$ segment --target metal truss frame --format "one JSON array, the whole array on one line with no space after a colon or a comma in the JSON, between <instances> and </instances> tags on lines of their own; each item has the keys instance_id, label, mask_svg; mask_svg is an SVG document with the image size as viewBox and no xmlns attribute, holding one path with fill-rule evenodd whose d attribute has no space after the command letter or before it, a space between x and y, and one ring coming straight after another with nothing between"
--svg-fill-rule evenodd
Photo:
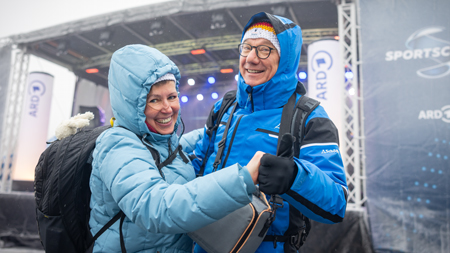
<instances>
[{"instance_id":1,"label":"metal truss frame","mask_svg":"<svg viewBox=\"0 0 450 253\"><path fill-rule=\"evenodd\" d=\"M12 59L9 82L7 93L7 99L5 106L4 116L2 120L2 132L0 146L0 159L1 164L0 171L0 192L11 192L12 188L12 167L14 159L14 154L17 142L20 127L21 113L23 105L23 100L25 95L26 81L28 73L29 59L29 55L26 51L26 49L13 46L12 55Z\"/></svg>"},{"instance_id":2,"label":"metal truss frame","mask_svg":"<svg viewBox=\"0 0 450 253\"><path fill-rule=\"evenodd\" d=\"M363 98L362 85L360 81L360 69L361 63L359 59L360 41L360 34L359 19L357 9L358 0L342 0L338 7L338 21L341 52L345 68L353 73L353 78L346 78L344 90L344 128L343 139L341 142L343 152L342 156L346 172L347 182L349 190L347 210L362 210L366 201L365 180L365 155L364 140L363 117Z\"/></svg>"},{"instance_id":3,"label":"metal truss frame","mask_svg":"<svg viewBox=\"0 0 450 253\"><path fill-rule=\"evenodd\" d=\"M150 45L168 56L179 55L190 55L190 50L198 48L202 48L210 52L221 50L233 49L237 50L237 46L240 42L241 34L231 35L186 40ZM338 29L334 28L322 28L320 29L308 29L302 30L303 44L307 45L316 40L326 37L334 36L338 34ZM75 65L75 69L85 69L96 66L97 67L105 67L109 66L110 58L111 60L112 53L107 53L90 59L80 64ZM185 68L190 70L189 74L205 72L201 68L195 70L192 66L177 64L180 69L184 69ZM220 61L215 61L216 66L217 65L223 66L227 64Z\"/></svg>"}]
</instances>

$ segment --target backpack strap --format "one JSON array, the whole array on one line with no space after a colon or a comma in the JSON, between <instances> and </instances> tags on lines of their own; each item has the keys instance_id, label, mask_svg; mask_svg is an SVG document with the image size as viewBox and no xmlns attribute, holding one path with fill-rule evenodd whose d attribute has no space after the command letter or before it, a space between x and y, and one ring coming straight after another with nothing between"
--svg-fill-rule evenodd
<instances>
[{"instance_id":1,"label":"backpack strap","mask_svg":"<svg viewBox=\"0 0 450 253\"><path fill-rule=\"evenodd\" d=\"M304 137L306 125L305 124L307 119L313 110L316 109L320 102L305 95L305 89L302 83L299 81L296 91L289 99L283 108L280 126L277 150L277 156L281 140L281 136L286 133L290 133L295 137L293 145L294 147L294 156L299 158L301 143ZM273 241L275 248L277 242L283 242L291 244L293 246L298 250L304 243L311 229L311 224L309 218L297 211L301 216L305 224L297 229L299 230L292 234L293 231L289 228L284 235L266 235L263 241ZM296 103L296 93L302 95Z\"/></svg>"},{"instance_id":2,"label":"backpack strap","mask_svg":"<svg viewBox=\"0 0 450 253\"><path fill-rule=\"evenodd\" d=\"M233 105L233 108L227 121L225 129L221 140L218 144L218 149L215 160L213 166L213 171L216 171L218 167L222 160L222 157L226 142L228 132L229 128L230 127L234 112L237 106L237 102L236 101Z\"/></svg>"},{"instance_id":3,"label":"backpack strap","mask_svg":"<svg viewBox=\"0 0 450 253\"><path fill-rule=\"evenodd\" d=\"M198 174L197 173L197 177L203 176L207 160L211 154L209 154L209 150L211 145L211 141L215 138L215 132L219 126L221 122L223 116L236 99L236 90L233 90L226 93L223 98L221 106L217 112L214 112L214 105L212 108L208 117L206 124L207 130L206 128L206 133L209 138L209 144L207 149Z\"/></svg>"},{"instance_id":4,"label":"backpack strap","mask_svg":"<svg viewBox=\"0 0 450 253\"><path fill-rule=\"evenodd\" d=\"M294 144L294 156L298 157L300 153L300 147L304 137L306 125L305 124L307 119L313 110L317 108L320 102L305 95L302 95L297 103L296 108L294 115L292 119L291 129L291 133L296 137Z\"/></svg>"}]
</instances>

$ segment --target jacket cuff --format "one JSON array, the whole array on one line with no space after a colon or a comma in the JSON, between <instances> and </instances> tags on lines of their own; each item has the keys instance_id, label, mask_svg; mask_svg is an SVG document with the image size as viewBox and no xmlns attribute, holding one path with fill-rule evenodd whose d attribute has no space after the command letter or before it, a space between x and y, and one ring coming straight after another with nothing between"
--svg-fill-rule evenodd
<instances>
[{"instance_id":1,"label":"jacket cuff","mask_svg":"<svg viewBox=\"0 0 450 253\"><path fill-rule=\"evenodd\" d=\"M242 167L241 165L237 164L239 171L239 175L243 180L246 185L247 192L249 195L254 193L256 191L256 187L254 184L250 174L246 166L244 166Z\"/></svg>"},{"instance_id":2,"label":"jacket cuff","mask_svg":"<svg viewBox=\"0 0 450 253\"><path fill-rule=\"evenodd\" d=\"M291 187L292 189L292 186L300 186L304 183L307 178L308 174L308 171L305 170L301 164L300 159L299 159L296 157L294 157L294 162L296 163L298 171L297 172L296 178L295 178L294 182Z\"/></svg>"}]
</instances>

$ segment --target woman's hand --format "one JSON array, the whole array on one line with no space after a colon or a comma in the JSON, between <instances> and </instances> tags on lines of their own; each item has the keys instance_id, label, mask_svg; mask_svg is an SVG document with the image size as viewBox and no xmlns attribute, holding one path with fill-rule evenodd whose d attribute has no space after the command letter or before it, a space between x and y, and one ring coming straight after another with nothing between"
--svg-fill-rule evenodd
<instances>
[{"instance_id":1,"label":"woman's hand","mask_svg":"<svg viewBox=\"0 0 450 253\"><path fill-rule=\"evenodd\" d=\"M258 184L258 179L260 163L260 160L265 153L260 151L257 151L253 157L246 166L251 176L254 183L254 184Z\"/></svg>"}]
</instances>

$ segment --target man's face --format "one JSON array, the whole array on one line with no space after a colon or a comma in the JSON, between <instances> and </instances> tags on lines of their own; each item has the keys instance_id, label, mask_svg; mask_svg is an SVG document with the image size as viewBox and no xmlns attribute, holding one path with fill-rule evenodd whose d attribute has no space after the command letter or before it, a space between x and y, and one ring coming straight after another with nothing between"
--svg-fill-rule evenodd
<instances>
[{"instance_id":1,"label":"man's face","mask_svg":"<svg viewBox=\"0 0 450 253\"><path fill-rule=\"evenodd\" d=\"M241 74L244 79L246 84L253 87L264 83L271 79L275 74L278 68L280 57L278 52L276 49L272 50L268 58L264 59L260 59L257 55L254 47L247 57L240 56L239 69ZM252 46L256 46L263 45L275 48L269 40L261 38L256 39L248 39L243 42Z\"/></svg>"}]
</instances>

